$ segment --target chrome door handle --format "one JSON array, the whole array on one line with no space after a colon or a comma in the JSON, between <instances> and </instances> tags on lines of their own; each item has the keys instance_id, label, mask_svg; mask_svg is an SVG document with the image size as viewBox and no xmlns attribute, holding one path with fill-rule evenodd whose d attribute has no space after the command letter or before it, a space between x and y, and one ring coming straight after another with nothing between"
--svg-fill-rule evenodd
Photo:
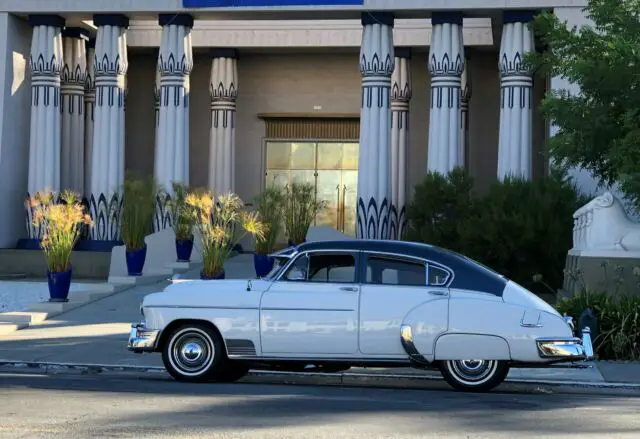
<instances>
[{"instance_id":1,"label":"chrome door handle","mask_svg":"<svg viewBox=\"0 0 640 439\"><path fill-rule=\"evenodd\" d=\"M432 290L433 291L428 291L429 294L439 296L447 296L448 294L448 293L444 291Z\"/></svg>"},{"instance_id":2,"label":"chrome door handle","mask_svg":"<svg viewBox=\"0 0 640 439\"><path fill-rule=\"evenodd\" d=\"M344 286L339 288L341 289L339 290L345 291L349 291L354 292L358 291L358 288L356 287L348 287Z\"/></svg>"}]
</instances>

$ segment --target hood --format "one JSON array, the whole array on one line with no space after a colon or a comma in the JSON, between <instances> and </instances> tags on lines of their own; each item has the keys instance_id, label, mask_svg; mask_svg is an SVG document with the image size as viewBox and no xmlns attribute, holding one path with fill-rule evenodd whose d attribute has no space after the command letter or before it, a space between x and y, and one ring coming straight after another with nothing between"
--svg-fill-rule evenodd
<instances>
[{"instance_id":1,"label":"hood","mask_svg":"<svg viewBox=\"0 0 640 439\"><path fill-rule=\"evenodd\" d=\"M201 280L181 280L168 286L161 292L145 296L142 306L153 306L158 307L167 306L187 308L209 307L214 308L218 307L233 308L254 308L258 306L263 291L267 289L270 283L266 281L256 279L248 280L229 279L215 280Z\"/></svg>"}]
</instances>

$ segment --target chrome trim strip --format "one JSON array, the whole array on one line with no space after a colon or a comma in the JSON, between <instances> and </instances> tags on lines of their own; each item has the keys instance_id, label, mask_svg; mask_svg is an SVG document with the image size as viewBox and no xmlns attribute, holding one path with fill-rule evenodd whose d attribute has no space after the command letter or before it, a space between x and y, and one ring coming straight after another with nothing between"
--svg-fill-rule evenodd
<instances>
[{"instance_id":1,"label":"chrome trim strip","mask_svg":"<svg viewBox=\"0 0 640 439\"><path fill-rule=\"evenodd\" d=\"M523 313L522 317L520 321L520 325L521 327L530 328L540 328L544 326L544 325L540 323L541 318L541 314L539 311L537 321L534 325L534 323L524 323L524 319L526 315L526 311L523 311Z\"/></svg>"},{"instance_id":2,"label":"chrome trim strip","mask_svg":"<svg viewBox=\"0 0 640 439\"><path fill-rule=\"evenodd\" d=\"M400 326L401 343L403 348L408 355L410 359L424 365L428 365L430 363L419 353L414 344L411 325L404 324Z\"/></svg>"},{"instance_id":3,"label":"chrome trim strip","mask_svg":"<svg viewBox=\"0 0 640 439\"><path fill-rule=\"evenodd\" d=\"M405 358L390 358L382 357L378 358L372 357L363 357L349 356L343 357L335 356L327 357L317 356L313 357L265 356L257 356L235 355L229 354L228 357L237 360L245 360L258 363L263 362L272 362L285 361L290 362L297 361L313 363L331 362L362 363L383 363L406 364L411 363Z\"/></svg>"},{"instance_id":4,"label":"chrome trim strip","mask_svg":"<svg viewBox=\"0 0 640 439\"><path fill-rule=\"evenodd\" d=\"M156 348L160 338L161 331L148 329L145 322L142 322L131 324L130 334L127 345L128 350L136 352L153 352Z\"/></svg>"},{"instance_id":5,"label":"chrome trim strip","mask_svg":"<svg viewBox=\"0 0 640 439\"><path fill-rule=\"evenodd\" d=\"M259 310L259 307L252 307L230 306L201 306L195 305L191 306L183 305L148 305L144 308L161 308L184 309L215 309L238 310Z\"/></svg>"}]
</instances>

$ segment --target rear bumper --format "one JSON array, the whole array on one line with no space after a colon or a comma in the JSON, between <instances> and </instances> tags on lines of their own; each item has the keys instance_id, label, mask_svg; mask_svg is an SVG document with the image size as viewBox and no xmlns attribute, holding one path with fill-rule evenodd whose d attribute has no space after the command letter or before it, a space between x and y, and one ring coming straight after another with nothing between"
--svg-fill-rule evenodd
<instances>
[{"instance_id":1,"label":"rear bumper","mask_svg":"<svg viewBox=\"0 0 640 439\"><path fill-rule=\"evenodd\" d=\"M160 336L160 330L147 329L145 322L131 324L131 328L127 346L128 350L138 353L147 352L153 352L156 350Z\"/></svg>"},{"instance_id":2,"label":"rear bumper","mask_svg":"<svg viewBox=\"0 0 640 439\"><path fill-rule=\"evenodd\" d=\"M549 359L559 361L589 361L595 358L589 328L583 330L582 338L575 337L567 338L540 338L536 339L536 343L539 355L542 359Z\"/></svg>"}]
</instances>

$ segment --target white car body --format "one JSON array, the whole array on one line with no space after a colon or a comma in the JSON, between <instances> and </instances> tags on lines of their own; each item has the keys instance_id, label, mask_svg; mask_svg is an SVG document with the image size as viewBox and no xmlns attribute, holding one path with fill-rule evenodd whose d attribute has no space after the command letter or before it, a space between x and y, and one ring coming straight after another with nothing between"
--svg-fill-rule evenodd
<instances>
[{"instance_id":1,"label":"white car body","mask_svg":"<svg viewBox=\"0 0 640 439\"><path fill-rule=\"evenodd\" d=\"M524 288L468 258L436 247L397 241L350 240L346 241L308 243L276 254L283 265L264 279L244 280L191 280L174 282L163 291L145 296L141 307L145 323L133 326L128 349L138 352L163 350L163 335L182 322L200 322L214 326L223 340L226 357L231 361L265 364L284 364L298 361L313 363L338 363L346 365L371 365L429 367L445 362L488 360L514 367L542 367L556 363L589 360L593 355L590 340L575 337L571 325L552 307ZM330 261L353 256L355 267L325 268L327 280L332 269L345 271L330 282L304 279L312 269L313 256L318 254ZM413 272L395 271L396 278L383 279L388 268L397 262L411 264ZM303 279L290 275L297 266L302 267ZM401 274L409 285L398 285ZM426 284L417 284L410 279L424 279ZM415 268L425 264L424 275Z\"/></svg>"}]
</instances>

